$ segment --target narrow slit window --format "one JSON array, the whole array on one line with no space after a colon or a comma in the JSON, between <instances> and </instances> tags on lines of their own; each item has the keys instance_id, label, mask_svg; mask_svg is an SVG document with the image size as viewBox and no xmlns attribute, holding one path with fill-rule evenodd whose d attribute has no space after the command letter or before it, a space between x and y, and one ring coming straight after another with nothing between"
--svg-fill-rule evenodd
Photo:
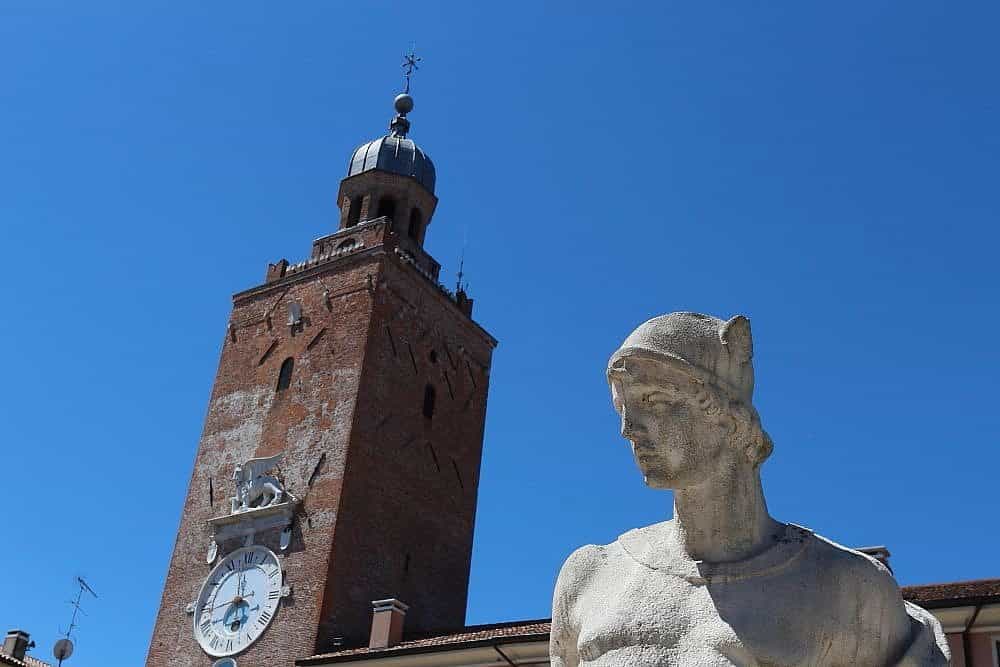
<instances>
[{"instance_id":1,"label":"narrow slit window","mask_svg":"<svg viewBox=\"0 0 1000 667\"><path fill-rule=\"evenodd\" d=\"M288 357L282 364L280 368L276 391L282 391L287 389L290 385L294 368L294 361L292 357Z\"/></svg>"},{"instance_id":2,"label":"narrow slit window","mask_svg":"<svg viewBox=\"0 0 1000 667\"><path fill-rule=\"evenodd\" d=\"M428 383L425 388L423 404L423 414L425 418L430 419L433 417L435 407L436 393L434 387Z\"/></svg>"}]
</instances>

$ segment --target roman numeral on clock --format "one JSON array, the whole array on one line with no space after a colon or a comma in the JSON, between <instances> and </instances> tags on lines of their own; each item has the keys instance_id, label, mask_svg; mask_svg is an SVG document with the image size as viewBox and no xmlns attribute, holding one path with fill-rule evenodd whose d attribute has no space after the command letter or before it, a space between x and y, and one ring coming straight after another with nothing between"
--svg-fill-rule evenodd
<instances>
[{"instance_id":1,"label":"roman numeral on clock","mask_svg":"<svg viewBox=\"0 0 1000 667\"><path fill-rule=\"evenodd\" d=\"M277 589L273 589L268 592L267 598L270 600L275 600L279 598L281 594L281 591Z\"/></svg>"},{"instance_id":2,"label":"roman numeral on clock","mask_svg":"<svg viewBox=\"0 0 1000 667\"><path fill-rule=\"evenodd\" d=\"M267 624L271 617L271 613L267 610L263 610L258 617L257 622L263 626Z\"/></svg>"}]
</instances>

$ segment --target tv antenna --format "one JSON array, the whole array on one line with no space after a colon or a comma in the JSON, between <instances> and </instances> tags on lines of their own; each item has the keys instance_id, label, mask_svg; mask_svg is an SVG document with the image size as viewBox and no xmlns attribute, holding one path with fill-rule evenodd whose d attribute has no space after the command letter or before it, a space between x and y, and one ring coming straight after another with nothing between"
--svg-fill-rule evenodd
<instances>
[{"instance_id":1,"label":"tv antenna","mask_svg":"<svg viewBox=\"0 0 1000 667\"><path fill-rule=\"evenodd\" d=\"M464 265L465 253L463 247L463 251L460 258L460 264L457 276L456 293L462 291L463 291Z\"/></svg>"},{"instance_id":2,"label":"tv antenna","mask_svg":"<svg viewBox=\"0 0 1000 667\"><path fill-rule=\"evenodd\" d=\"M464 270L464 264L467 247L467 239L468 233L466 228L463 234L463 243L460 258L460 265L457 273L456 296L458 292L464 291L467 285L463 285L463 280L465 275Z\"/></svg>"},{"instance_id":3,"label":"tv antenna","mask_svg":"<svg viewBox=\"0 0 1000 667\"><path fill-rule=\"evenodd\" d=\"M79 614L87 615L82 608L81 602L85 591L96 599L98 597L96 593L81 576L76 576L76 582L78 589L75 599L67 601L74 609L69 627L65 632L63 638L57 640L53 648L53 655L58 661L59 667L61 667L62 663L73 654L74 646L71 635L78 626L77 619Z\"/></svg>"}]
</instances>

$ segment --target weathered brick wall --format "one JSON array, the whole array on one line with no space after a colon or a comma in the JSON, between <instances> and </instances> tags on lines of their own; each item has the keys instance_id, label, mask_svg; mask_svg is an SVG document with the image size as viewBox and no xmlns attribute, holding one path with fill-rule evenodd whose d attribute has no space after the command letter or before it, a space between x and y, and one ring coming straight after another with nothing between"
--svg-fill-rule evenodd
<instances>
[{"instance_id":1,"label":"weathered brick wall","mask_svg":"<svg viewBox=\"0 0 1000 667\"><path fill-rule=\"evenodd\" d=\"M227 334L203 432L146 664L176 667L212 664L193 638L192 619L184 609L195 597L211 567L204 562L209 542L208 518L228 514L234 466L250 458L285 451L281 472L290 491L303 499L302 514L297 518L290 549L279 557L293 591L261 639L244 654L243 665L290 664L293 657L310 654L315 646L326 572L339 504L350 431L360 379L361 364L373 302L367 278L376 271L375 257L343 258L328 271L237 297L231 320L233 333ZM275 391L279 367L288 356L296 360L291 385L281 393ZM287 327L287 303L294 300L302 304L303 324L294 328ZM276 530L257 539L279 554ZM224 544L221 554L240 545ZM209 486L213 489L214 503L209 504ZM330 294L328 308L322 292Z\"/></svg>"},{"instance_id":2,"label":"weathered brick wall","mask_svg":"<svg viewBox=\"0 0 1000 667\"><path fill-rule=\"evenodd\" d=\"M370 247L375 230L368 230L364 249L296 270L264 286L236 295L231 317L147 659L148 667L206 667L214 662L197 646L185 606L194 600L212 566L205 564L210 518L228 514L234 466L250 458L285 452L280 472L289 490L303 500L288 551L279 552L277 529L256 538L278 554L293 594L285 600L264 635L237 659L244 665L291 665L294 659L330 647L335 636L363 642L369 628L373 598L396 596L413 606L406 630L461 626L464 618L492 339L464 316L436 286L395 255L391 237L385 246ZM277 393L278 368L289 356L295 360L291 386ZM436 387L435 416L428 421L422 414L424 388L429 381ZM302 324L286 325L289 302L302 305ZM241 545L235 542L221 545L220 556Z\"/></svg>"},{"instance_id":3,"label":"weathered brick wall","mask_svg":"<svg viewBox=\"0 0 1000 667\"><path fill-rule=\"evenodd\" d=\"M403 631L412 632L460 628L464 623L490 365L493 341L432 285L392 256L386 258L376 292L376 306L365 360L333 557L319 650L333 648L321 640L341 636L349 643L364 642L370 625L372 600L395 597L410 605ZM433 418L423 415L425 388L433 385L435 396Z\"/></svg>"}]
</instances>

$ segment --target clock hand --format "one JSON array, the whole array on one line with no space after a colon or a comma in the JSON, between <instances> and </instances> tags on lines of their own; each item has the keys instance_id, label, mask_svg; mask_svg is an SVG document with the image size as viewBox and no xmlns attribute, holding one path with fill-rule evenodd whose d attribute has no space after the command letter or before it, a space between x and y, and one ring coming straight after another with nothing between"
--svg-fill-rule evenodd
<instances>
[{"instance_id":1,"label":"clock hand","mask_svg":"<svg viewBox=\"0 0 1000 667\"><path fill-rule=\"evenodd\" d=\"M235 604L241 599L244 599L255 596L255 592L251 592L244 596L239 596L235 597L231 600L221 603L210 608L208 611L212 611L219 608Z\"/></svg>"}]
</instances>

